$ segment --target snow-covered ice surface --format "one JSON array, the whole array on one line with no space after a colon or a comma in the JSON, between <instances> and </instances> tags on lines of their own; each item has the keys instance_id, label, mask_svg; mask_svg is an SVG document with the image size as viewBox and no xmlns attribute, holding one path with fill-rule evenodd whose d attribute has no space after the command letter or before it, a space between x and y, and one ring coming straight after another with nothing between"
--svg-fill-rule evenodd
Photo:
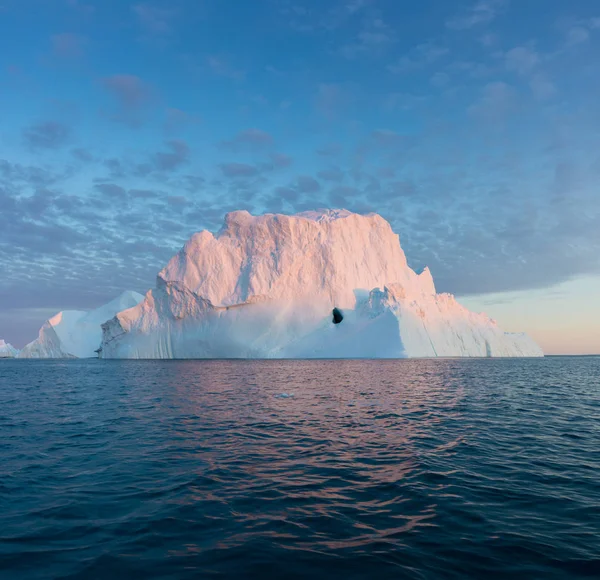
<instances>
[{"instance_id":1,"label":"snow-covered ice surface","mask_svg":"<svg viewBox=\"0 0 600 580\"><path fill-rule=\"evenodd\" d=\"M194 235L158 275L156 285L138 305L123 311L103 325L102 358L388 358L450 356L544 356L541 350L527 335L504 333L487 315L470 313L449 294L437 294L428 268L418 275L409 267L398 238L387 221L377 214L359 215L343 210L325 210L288 216L276 214L252 216L244 210L228 214L221 230L215 235L205 230ZM341 309L344 321L333 325L332 308Z\"/></svg>"},{"instance_id":2,"label":"snow-covered ice surface","mask_svg":"<svg viewBox=\"0 0 600 580\"><path fill-rule=\"evenodd\" d=\"M0 338L0 358L13 358L18 355L19 351L9 343L5 342L6 341Z\"/></svg>"},{"instance_id":3,"label":"snow-covered ice surface","mask_svg":"<svg viewBox=\"0 0 600 580\"><path fill-rule=\"evenodd\" d=\"M44 323L39 332L38 338L24 347L19 354L19 358L89 358L97 356L95 352L100 346L102 335L101 325L119 312L136 305L144 298L141 294L127 290L111 302L91 311L77 311L73 310L61 311Z\"/></svg>"}]
</instances>

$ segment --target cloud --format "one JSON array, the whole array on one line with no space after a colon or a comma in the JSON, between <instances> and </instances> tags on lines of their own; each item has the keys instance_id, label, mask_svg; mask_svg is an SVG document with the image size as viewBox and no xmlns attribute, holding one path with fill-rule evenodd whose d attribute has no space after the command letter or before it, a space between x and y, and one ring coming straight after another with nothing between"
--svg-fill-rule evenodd
<instances>
[{"instance_id":1,"label":"cloud","mask_svg":"<svg viewBox=\"0 0 600 580\"><path fill-rule=\"evenodd\" d=\"M194 115L192 115L180 109L174 108L167 108L166 113L166 118L164 124L164 131L170 135L177 133L201 122L200 118Z\"/></svg>"},{"instance_id":2,"label":"cloud","mask_svg":"<svg viewBox=\"0 0 600 580\"><path fill-rule=\"evenodd\" d=\"M566 40L566 44L569 46L573 46L585 43L589 40L590 36L589 30L583 26L573 26L567 31Z\"/></svg>"},{"instance_id":3,"label":"cloud","mask_svg":"<svg viewBox=\"0 0 600 580\"><path fill-rule=\"evenodd\" d=\"M124 75L115 75L106 78L102 81L104 86L117 100L120 106L124 108L138 108L148 100L150 93L149 87L138 77L134 75Z\"/></svg>"},{"instance_id":4,"label":"cloud","mask_svg":"<svg viewBox=\"0 0 600 580\"><path fill-rule=\"evenodd\" d=\"M101 84L115 100L116 109L110 117L116 121L134 127L141 125L140 113L145 106L150 102L152 92L149 86L138 76L126 74L118 74L102 79Z\"/></svg>"},{"instance_id":5,"label":"cloud","mask_svg":"<svg viewBox=\"0 0 600 580\"><path fill-rule=\"evenodd\" d=\"M174 14L172 10L165 9L157 7L148 3L140 3L135 5L131 8L139 23L148 33L159 35L167 35L172 32L171 21Z\"/></svg>"},{"instance_id":6,"label":"cloud","mask_svg":"<svg viewBox=\"0 0 600 580\"><path fill-rule=\"evenodd\" d=\"M498 44L498 36L493 33L487 32L478 39L482 46L486 48L490 48L497 44Z\"/></svg>"},{"instance_id":7,"label":"cloud","mask_svg":"<svg viewBox=\"0 0 600 580\"><path fill-rule=\"evenodd\" d=\"M544 74L536 74L531 79L529 83L530 88L534 96L538 100L546 100L551 98L557 93L557 89L554 83L548 79Z\"/></svg>"},{"instance_id":8,"label":"cloud","mask_svg":"<svg viewBox=\"0 0 600 580\"><path fill-rule=\"evenodd\" d=\"M255 128L251 128L241 131L235 135L233 139L221 143L221 146L227 149L238 151L247 149L252 150L259 148L270 147L273 143L273 137L267 132Z\"/></svg>"},{"instance_id":9,"label":"cloud","mask_svg":"<svg viewBox=\"0 0 600 580\"><path fill-rule=\"evenodd\" d=\"M397 62L386 67L388 71L394 74L401 74L425 67L434 63L449 53L449 49L430 42L426 42L418 45L413 48L405 55L400 58Z\"/></svg>"},{"instance_id":10,"label":"cloud","mask_svg":"<svg viewBox=\"0 0 600 580\"><path fill-rule=\"evenodd\" d=\"M71 132L69 127L61 123L53 121L45 121L33 125L27 128L23 132L23 139L26 146L32 150L45 149L57 149L62 147L68 142Z\"/></svg>"},{"instance_id":11,"label":"cloud","mask_svg":"<svg viewBox=\"0 0 600 580\"><path fill-rule=\"evenodd\" d=\"M351 207L352 199L357 199L360 195L360 190L355 187L349 186L336 186L329 191L329 206L333 208L344 209Z\"/></svg>"},{"instance_id":12,"label":"cloud","mask_svg":"<svg viewBox=\"0 0 600 580\"><path fill-rule=\"evenodd\" d=\"M488 24L494 20L507 6L507 0L478 0L475 4L452 18L446 21L446 26L451 29L456 30L466 30L478 26Z\"/></svg>"},{"instance_id":13,"label":"cloud","mask_svg":"<svg viewBox=\"0 0 600 580\"><path fill-rule=\"evenodd\" d=\"M147 200L162 197L160 193L156 191L152 190L144 189L134 189L136 188L128 190L128 196L134 199L143 199Z\"/></svg>"},{"instance_id":14,"label":"cloud","mask_svg":"<svg viewBox=\"0 0 600 580\"><path fill-rule=\"evenodd\" d=\"M318 192L321 188L319 182L310 176L300 176L296 178L293 184L293 188L299 192L309 194Z\"/></svg>"},{"instance_id":15,"label":"cloud","mask_svg":"<svg viewBox=\"0 0 600 580\"><path fill-rule=\"evenodd\" d=\"M126 171L124 166L119 159L113 158L109 159L105 159L103 163L106 168L110 171L110 175L112 179L122 178L126 176Z\"/></svg>"},{"instance_id":16,"label":"cloud","mask_svg":"<svg viewBox=\"0 0 600 580\"><path fill-rule=\"evenodd\" d=\"M86 17L89 17L94 14L96 10L94 6L88 3L81 2L80 0L67 0L65 3L80 14Z\"/></svg>"},{"instance_id":17,"label":"cloud","mask_svg":"<svg viewBox=\"0 0 600 580\"><path fill-rule=\"evenodd\" d=\"M375 147L380 148L384 148L397 147L406 143L407 139L405 136L389 129L375 129L369 136L369 148Z\"/></svg>"},{"instance_id":18,"label":"cloud","mask_svg":"<svg viewBox=\"0 0 600 580\"><path fill-rule=\"evenodd\" d=\"M104 183L95 185L95 189L100 192L103 196L120 199L126 197L126 191L124 188L113 183Z\"/></svg>"},{"instance_id":19,"label":"cloud","mask_svg":"<svg viewBox=\"0 0 600 580\"><path fill-rule=\"evenodd\" d=\"M254 177L258 175L259 171L255 166L243 163L230 162L232 163L224 163L219 165L223 175L226 177L237 179L238 178Z\"/></svg>"},{"instance_id":20,"label":"cloud","mask_svg":"<svg viewBox=\"0 0 600 580\"><path fill-rule=\"evenodd\" d=\"M160 171L173 171L189 161L190 148L186 142L181 140L171 140L166 144L170 151L156 153L153 160L156 168Z\"/></svg>"},{"instance_id":21,"label":"cloud","mask_svg":"<svg viewBox=\"0 0 600 580\"><path fill-rule=\"evenodd\" d=\"M184 196L179 195L181 196L167 196L166 200L169 205L179 207L188 205L190 203L188 199Z\"/></svg>"},{"instance_id":22,"label":"cloud","mask_svg":"<svg viewBox=\"0 0 600 580\"><path fill-rule=\"evenodd\" d=\"M344 8L347 13L351 15L358 12L370 4L370 0L349 0L344 3Z\"/></svg>"},{"instance_id":23,"label":"cloud","mask_svg":"<svg viewBox=\"0 0 600 580\"><path fill-rule=\"evenodd\" d=\"M293 159L289 156L285 154L277 153L271 153L270 156L271 161L274 167L279 169L288 167L292 165Z\"/></svg>"},{"instance_id":24,"label":"cloud","mask_svg":"<svg viewBox=\"0 0 600 580\"><path fill-rule=\"evenodd\" d=\"M430 84L437 88L444 88L448 86L450 82L450 77L447 73L443 72L435 72L430 78Z\"/></svg>"},{"instance_id":25,"label":"cloud","mask_svg":"<svg viewBox=\"0 0 600 580\"><path fill-rule=\"evenodd\" d=\"M65 178L67 174L61 174L43 167L13 163L0 158L0 183L4 180L6 184L10 184L11 188L20 191L20 187L23 185L34 188L43 187L48 187L55 184Z\"/></svg>"},{"instance_id":26,"label":"cloud","mask_svg":"<svg viewBox=\"0 0 600 580\"><path fill-rule=\"evenodd\" d=\"M94 161L94 157L90 151L84 148L80 147L79 148L75 148L71 150L71 154L78 160L86 163Z\"/></svg>"},{"instance_id":27,"label":"cloud","mask_svg":"<svg viewBox=\"0 0 600 580\"><path fill-rule=\"evenodd\" d=\"M344 45L340 50L340 54L349 59L353 59L362 56L379 56L389 49L396 41L396 37L392 29L380 18L375 18L366 21L362 29L353 42Z\"/></svg>"},{"instance_id":28,"label":"cloud","mask_svg":"<svg viewBox=\"0 0 600 580\"><path fill-rule=\"evenodd\" d=\"M331 0L327 5L317 4L300 0L281 0L278 4L280 14L283 16L285 24L295 31L302 33L332 32L349 24L354 19L361 15L373 0Z\"/></svg>"},{"instance_id":29,"label":"cloud","mask_svg":"<svg viewBox=\"0 0 600 580\"><path fill-rule=\"evenodd\" d=\"M496 120L505 116L516 104L516 90L510 85L501 81L496 81L487 84L483 87L481 97L469 107L468 112L472 115L486 118L490 120Z\"/></svg>"},{"instance_id":30,"label":"cloud","mask_svg":"<svg viewBox=\"0 0 600 580\"><path fill-rule=\"evenodd\" d=\"M338 182L343 181L345 175L343 171L336 167L331 168L322 170L317 173L318 177L326 181L334 181Z\"/></svg>"},{"instance_id":31,"label":"cloud","mask_svg":"<svg viewBox=\"0 0 600 580\"><path fill-rule=\"evenodd\" d=\"M315 108L320 114L331 119L342 113L354 99L354 95L348 86L337 83L320 83L317 87L317 93L315 99Z\"/></svg>"},{"instance_id":32,"label":"cloud","mask_svg":"<svg viewBox=\"0 0 600 580\"><path fill-rule=\"evenodd\" d=\"M246 75L245 71L236 68L231 65L225 57L215 55L207 56L207 63L210 69L214 74L237 81L240 81L244 79Z\"/></svg>"},{"instance_id":33,"label":"cloud","mask_svg":"<svg viewBox=\"0 0 600 580\"><path fill-rule=\"evenodd\" d=\"M327 157L334 157L339 155L342 151L342 146L338 143L330 143L322 146L318 148L316 152L318 156Z\"/></svg>"},{"instance_id":34,"label":"cloud","mask_svg":"<svg viewBox=\"0 0 600 580\"><path fill-rule=\"evenodd\" d=\"M52 52L56 57L63 58L80 58L84 55L87 38L81 35L72 33L61 33L51 37Z\"/></svg>"},{"instance_id":35,"label":"cloud","mask_svg":"<svg viewBox=\"0 0 600 580\"><path fill-rule=\"evenodd\" d=\"M415 110L421 108L429 102L431 98L430 95L420 95L402 92L396 92L385 95L381 104L382 109L388 112L403 111Z\"/></svg>"},{"instance_id":36,"label":"cloud","mask_svg":"<svg viewBox=\"0 0 600 580\"><path fill-rule=\"evenodd\" d=\"M530 74L540 61L539 54L531 48L523 46L518 46L505 53L505 63L507 70L515 72L520 75L524 76Z\"/></svg>"},{"instance_id":37,"label":"cloud","mask_svg":"<svg viewBox=\"0 0 600 580\"><path fill-rule=\"evenodd\" d=\"M294 202L299 199L300 195L298 190L290 187L280 187L275 188L275 193L278 198L285 200L289 202Z\"/></svg>"}]
</instances>

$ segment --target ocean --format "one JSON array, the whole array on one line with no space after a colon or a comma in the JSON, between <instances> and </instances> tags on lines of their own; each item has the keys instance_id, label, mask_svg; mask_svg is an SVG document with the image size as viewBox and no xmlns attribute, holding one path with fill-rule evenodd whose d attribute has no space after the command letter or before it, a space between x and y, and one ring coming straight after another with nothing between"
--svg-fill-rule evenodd
<instances>
[{"instance_id":1,"label":"ocean","mask_svg":"<svg viewBox=\"0 0 600 580\"><path fill-rule=\"evenodd\" d=\"M600 578L600 357L550 357L543 359L244 361L119 361L97 360L47 361L0 360L0 579L229 578L441 578Z\"/></svg>"}]
</instances>

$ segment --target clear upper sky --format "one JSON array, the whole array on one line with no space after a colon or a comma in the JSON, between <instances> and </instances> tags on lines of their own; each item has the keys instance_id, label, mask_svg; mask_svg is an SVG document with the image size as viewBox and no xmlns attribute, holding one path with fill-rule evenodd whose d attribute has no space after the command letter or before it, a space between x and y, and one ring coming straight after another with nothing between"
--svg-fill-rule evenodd
<instances>
[{"instance_id":1,"label":"clear upper sky","mask_svg":"<svg viewBox=\"0 0 600 580\"><path fill-rule=\"evenodd\" d=\"M600 53L600 5L597 0L230 0L179 0L140 2L121 0L0 0L0 336L20 346L34 338L40 324L58 309L96 307L126 288L141 291L153 286L156 273L193 231L217 228L229 210L293 212L320 207L342 207L359 212L377 211L392 223L415 270L429 264L439 289L465 296L469 306L480 306L512 329L528 329L549 352L600 352Z\"/></svg>"}]
</instances>

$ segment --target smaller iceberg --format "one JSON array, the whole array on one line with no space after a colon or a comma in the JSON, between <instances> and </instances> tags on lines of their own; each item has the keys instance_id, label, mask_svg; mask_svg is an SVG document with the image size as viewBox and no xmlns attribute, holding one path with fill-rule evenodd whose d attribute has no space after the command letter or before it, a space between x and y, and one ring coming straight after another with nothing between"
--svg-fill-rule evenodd
<instances>
[{"instance_id":1,"label":"smaller iceberg","mask_svg":"<svg viewBox=\"0 0 600 580\"><path fill-rule=\"evenodd\" d=\"M110 302L94 310L86 311L66 310L58 313L44 323L39 332L38 338L30 343L18 354L19 358L96 358L102 337L101 325L121 311L137 305L144 298L141 294L131 291L126 291Z\"/></svg>"},{"instance_id":2,"label":"smaller iceberg","mask_svg":"<svg viewBox=\"0 0 600 580\"><path fill-rule=\"evenodd\" d=\"M16 358L19 353L19 351L9 343L5 342L6 341L0 338L0 358Z\"/></svg>"}]
</instances>

